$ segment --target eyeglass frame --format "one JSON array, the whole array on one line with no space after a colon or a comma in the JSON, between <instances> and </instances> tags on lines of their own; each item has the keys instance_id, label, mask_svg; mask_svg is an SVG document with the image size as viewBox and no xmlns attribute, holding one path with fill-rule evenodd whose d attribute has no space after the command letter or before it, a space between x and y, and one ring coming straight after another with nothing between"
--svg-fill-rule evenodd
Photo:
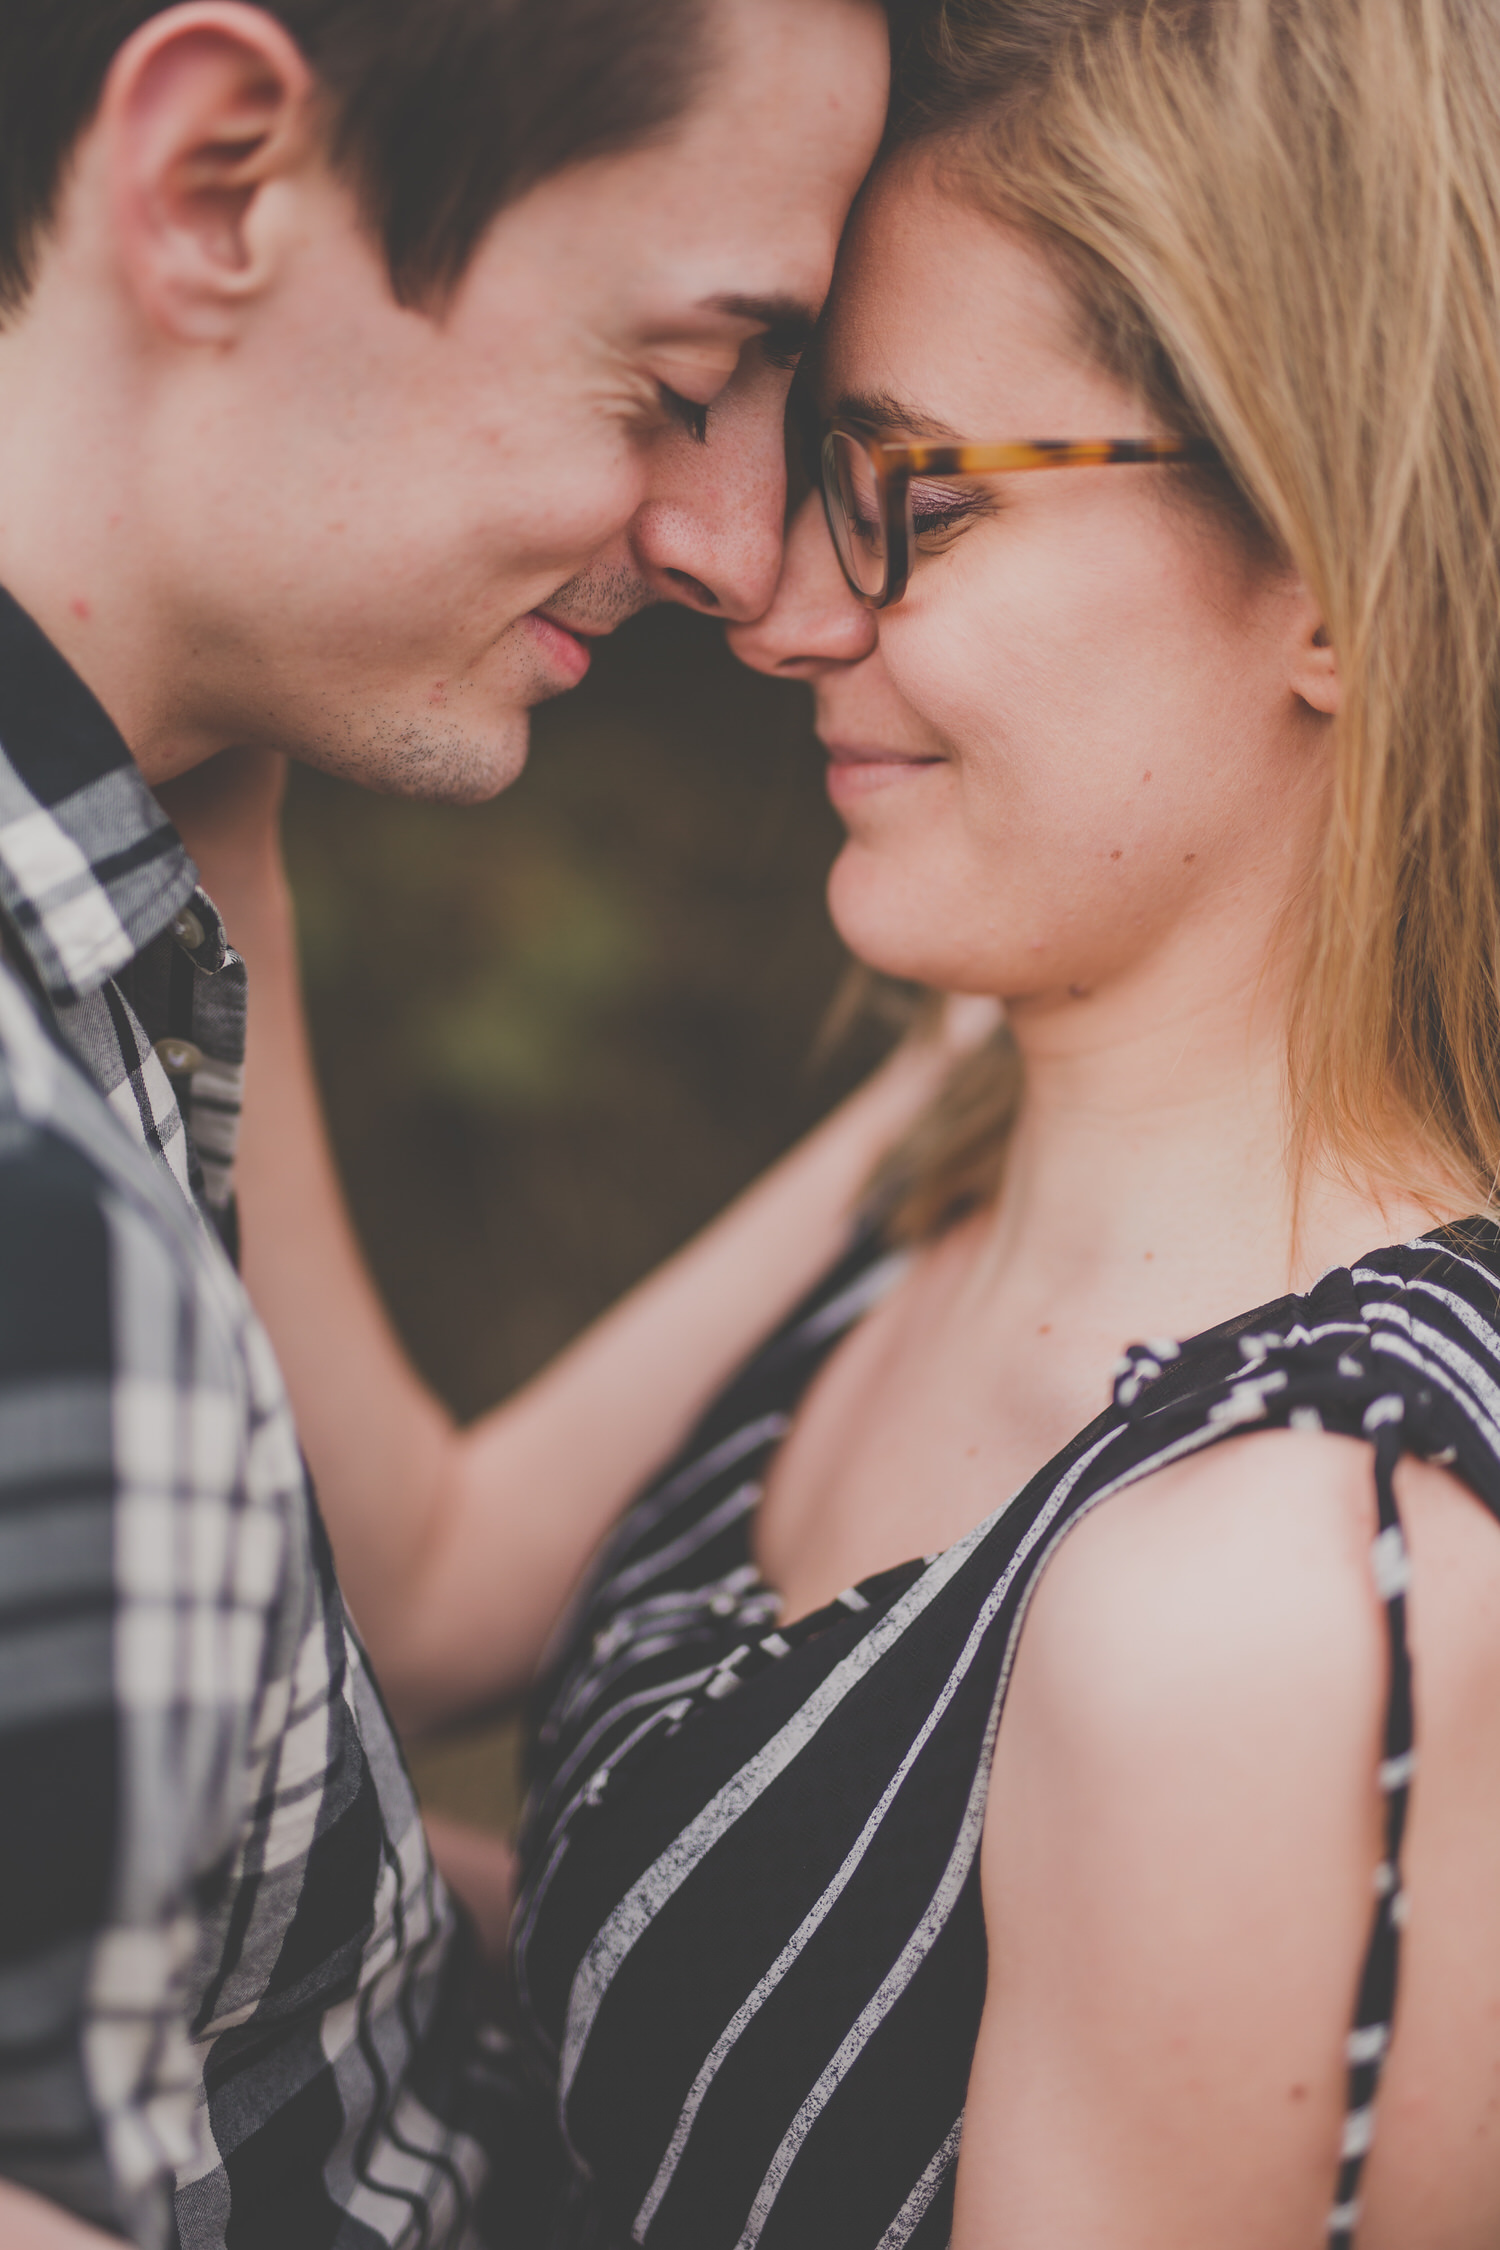
<instances>
[{"instance_id":1,"label":"eyeglass frame","mask_svg":"<svg viewBox=\"0 0 1500 2250\"><path fill-rule=\"evenodd\" d=\"M1143 465L1216 461L1219 453L1209 440L1175 437L951 443L874 437L843 418L825 424L818 444L818 483L832 543L851 594L872 611L892 606L902 598L909 582L914 527L908 498L915 478L1019 472L1080 466ZM879 594L870 594L857 584L845 559L834 515L832 441L840 435L863 449L874 468L886 562L885 582Z\"/></svg>"}]
</instances>

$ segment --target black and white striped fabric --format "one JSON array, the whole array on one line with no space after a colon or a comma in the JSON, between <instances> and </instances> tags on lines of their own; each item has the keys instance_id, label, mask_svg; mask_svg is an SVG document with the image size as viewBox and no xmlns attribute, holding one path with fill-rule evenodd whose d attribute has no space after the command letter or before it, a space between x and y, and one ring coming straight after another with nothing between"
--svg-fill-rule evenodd
<instances>
[{"instance_id":1,"label":"black and white striped fabric","mask_svg":"<svg viewBox=\"0 0 1500 2250\"><path fill-rule=\"evenodd\" d=\"M1351 2245L1395 1999L1402 1918L1401 1845L1415 1751L1405 1616L1408 1565L1391 1476L1403 1452L1445 1462L1500 1516L1500 1230L1477 1219L1368 1260L1186 1344L1137 1345L1121 1364L1110 1409L991 1517L951 1549L868 1580L783 1633L751 1555L750 1528L767 1466L803 1391L833 1345L898 1276L901 1262L864 1240L714 1405L680 1458L632 1506L607 1544L536 1698L514 1968L524 2032L552 2081L572 2169L550 2250L940 2250L950 2236L953 2179L987 1965L977 1863L993 1747L1028 1599L1057 1544L1091 1510L1159 1468L1252 1428L1323 1428L1369 1441L1379 1509L1370 1567L1389 1624L1390 1679L1380 1780L1386 1808L1384 1857L1372 1873L1371 1934L1347 2043L1348 2099L1342 2149L1329 2149L1332 2250Z\"/></svg>"},{"instance_id":2,"label":"black and white striped fabric","mask_svg":"<svg viewBox=\"0 0 1500 2250\"><path fill-rule=\"evenodd\" d=\"M345 1613L272 1353L226 1256L245 1008L244 974L182 848L105 713L27 617L0 593L0 1107L0 2174L150 2250L461 2250L479 2244L483 2186L497 2158L507 2201L519 2201L534 2142L506 2043L478 2020L474 1954L432 1864L402 1756Z\"/></svg>"}]
</instances>

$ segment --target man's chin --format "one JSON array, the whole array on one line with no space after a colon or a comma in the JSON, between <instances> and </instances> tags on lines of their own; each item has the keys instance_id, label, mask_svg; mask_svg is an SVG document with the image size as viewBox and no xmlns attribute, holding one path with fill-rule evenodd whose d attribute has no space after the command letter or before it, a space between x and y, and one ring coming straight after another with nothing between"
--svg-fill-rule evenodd
<instances>
[{"instance_id":1,"label":"man's chin","mask_svg":"<svg viewBox=\"0 0 1500 2250\"><path fill-rule=\"evenodd\" d=\"M530 712L522 706L498 711L480 727L427 711L419 719L397 714L363 713L364 727L353 721L337 742L303 743L298 753L304 761L376 793L435 803L478 804L493 798L521 777L529 750Z\"/></svg>"}]
</instances>

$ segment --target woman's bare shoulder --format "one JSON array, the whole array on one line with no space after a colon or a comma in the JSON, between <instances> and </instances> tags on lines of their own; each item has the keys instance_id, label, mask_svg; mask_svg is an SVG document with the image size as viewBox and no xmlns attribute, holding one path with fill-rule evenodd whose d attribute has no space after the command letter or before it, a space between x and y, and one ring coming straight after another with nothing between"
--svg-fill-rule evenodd
<instances>
[{"instance_id":1,"label":"woman's bare shoulder","mask_svg":"<svg viewBox=\"0 0 1500 2250\"><path fill-rule=\"evenodd\" d=\"M1024 1635L1034 1672L1045 1673L1055 1692L1075 1695L1080 1719L1096 1700L1104 1723L1119 1718L1118 1698L1101 1692L1104 1676L1115 1662L1147 1694L1171 1690L1189 1666L1206 1694L1217 1681L1232 1695L1244 1669L1302 1679L1345 1677L1352 1659L1369 1683L1371 1662L1385 1675L1385 1638L1371 1549L1377 1533L1374 1450L1366 1440L1323 1432L1264 1430L1217 1443L1103 1499L1065 1536L1040 1580ZM1395 1493L1411 1555L1412 1641L1441 1636L1447 1654L1432 1657L1446 1671L1460 1659L1500 1687L1500 1521L1448 1467L1408 1458L1395 1468Z\"/></svg>"},{"instance_id":2,"label":"woman's bare shoulder","mask_svg":"<svg viewBox=\"0 0 1500 2250\"><path fill-rule=\"evenodd\" d=\"M1122 2245L1224 2234L1224 2210L1264 2211L1272 2178L1286 2208L1248 2241L1308 2239L1332 2177L1344 2098L1343 2053L1383 1846L1378 1778L1388 1669L1385 1611L1370 1562L1377 1527L1373 1451L1367 1442L1315 1432L1263 1432L1229 1439L1102 1501L1058 1546L1025 1623L997 1746L982 1869L992 1982L970 2113L985 2124L967 2165L970 2209L1034 2171L1038 2240L1059 2239L1047 2133L1099 2151L1090 2173L1100 2206L1142 2213ZM1449 1471L1410 1461L1395 1480L1411 1552L1410 1612L1420 1749L1404 1883L1410 1904L1398 2020L1367 2191L1372 2248L1450 2237L1417 2221L1441 2208L1462 2244L1484 2239L1465 2212L1500 2221L1500 2166L1487 2156L1486 2093L1500 2074L1500 1745L1500 1525Z\"/></svg>"},{"instance_id":3,"label":"woman's bare shoulder","mask_svg":"<svg viewBox=\"0 0 1500 2250\"><path fill-rule=\"evenodd\" d=\"M1105 1500L1057 1548L1025 1624L996 1748L981 1868L991 1976L970 2098L955 2241L986 2241L998 2209L1018 2209L1017 2245L1095 2241L1126 2250L1212 2239L1232 2250L1316 2240L1333 2194L1344 2097L1344 2052L1380 1843L1376 1791L1382 1695L1382 1615L1370 1596L1367 1553L1375 1519L1369 1448L1309 1433L1231 1439Z\"/></svg>"},{"instance_id":4,"label":"woman's bare shoulder","mask_svg":"<svg viewBox=\"0 0 1500 2250\"><path fill-rule=\"evenodd\" d=\"M1274 1430L1236 1436L1168 1466L1098 1502L1063 1540L1041 1577L1023 1637L1021 1661L1050 1698L1059 1697L1078 1720L1116 1728L1127 1722L1120 1695L1173 1698L1190 1675L1200 1696L1240 1693L1246 1674L1343 1674L1353 1660L1366 1692L1382 1649L1369 1560L1376 1519L1372 1448L1366 1442L1319 1432Z\"/></svg>"}]
</instances>

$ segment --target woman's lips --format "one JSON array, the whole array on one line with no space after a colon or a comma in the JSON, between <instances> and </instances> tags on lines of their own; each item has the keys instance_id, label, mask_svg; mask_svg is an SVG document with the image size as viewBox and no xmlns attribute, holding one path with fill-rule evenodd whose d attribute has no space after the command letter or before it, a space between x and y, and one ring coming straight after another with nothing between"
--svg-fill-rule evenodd
<instances>
[{"instance_id":1,"label":"woman's lips","mask_svg":"<svg viewBox=\"0 0 1500 2250\"><path fill-rule=\"evenodd\" d=\"M570 686L578 684L590 669L591 653L583 638L538 611L527 614L523 621L530 629L542 653Z\"/></svg>"},{"instance_id":2,"label":"woman's lips","mask_svg":"<svg viewBox=\"0 0 1500 2250\"><path fill-rule=\"evenodd\" d=\"M836 806L857 800L875 792L928 773L945 761L937 757L901 751L880 746L829 742L824 745L828 755L827 786L829 796Z\"/></svg>"}]
</instances>

